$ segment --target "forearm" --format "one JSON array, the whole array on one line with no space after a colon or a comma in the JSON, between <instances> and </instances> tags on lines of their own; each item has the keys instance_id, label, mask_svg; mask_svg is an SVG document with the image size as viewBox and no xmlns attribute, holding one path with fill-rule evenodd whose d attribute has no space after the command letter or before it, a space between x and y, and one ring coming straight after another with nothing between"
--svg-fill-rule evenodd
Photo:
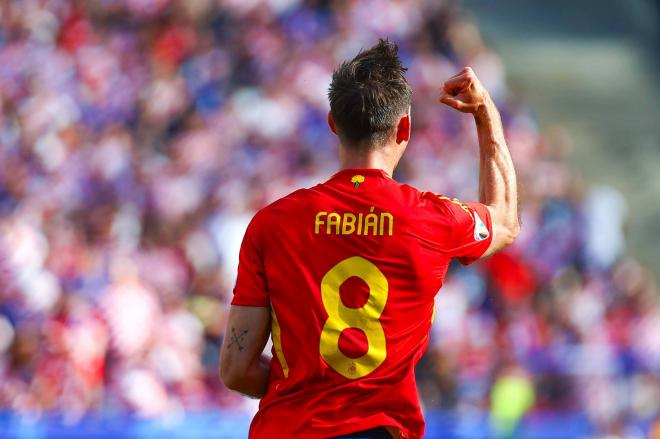
<instances>
[{"instance_id":1,"label":"forearm","mask_svg":"<svg viewBox=\"0 0 660 439\"><path fill-rule=\"evenodd\" d=\"M492 100L488 96L484 105L477 110L474 114L478 134L480 153L479 195L480 202L488 206L495 217L492 222L501 226L505 230L499 230L498 233L509 233L515 236L519 227L517 202L518 198L516 176L514 166L507 146L499 113Z\"/></svg>"},{"instance_id":2,"label":"forearm","mask_svg":"<svg viewBox=\"0 0 660 439\"><path fill-rule=\"evenodd\" d=\"M261 398L265 395L267 388L270 369L269 363L270 363L269 359L262 355L258 360L250 364L250 365L240 376L232 377L232 379L225 381L229 388L238 392L254 398Z\"/></svg>"},{"instance_id":3,"label":"forearm","mask_svg":"<svg viewBox=\"0 0 660 439\"><path fill-rule=\"evenodd\" d=\"M478 79L471 68L465 67L458 74L451 77L443 84L440 101L448 106L465 113L470 113L474 116L477 128L480 152L479 198L481 203L487 206L490 213L493 234L490 245L482 257L488 256L511 244L519 232L517 183L513 163L504 136L504 132L499 113L488 93Z\"/></svg>"},{"instance_id":4,"label":"forearm","mask_svg":"<svg viewBox=\"0 0 660 439\"><path fill-rule=\"evenodd\" d=\"M232 390L236 391L253 398L260 398L264 396L268 387L268 377L270 373L270 360L262 355L258 360L252 363L247 369L242 377L238 380Z\"/></svg>"}]
</instances>

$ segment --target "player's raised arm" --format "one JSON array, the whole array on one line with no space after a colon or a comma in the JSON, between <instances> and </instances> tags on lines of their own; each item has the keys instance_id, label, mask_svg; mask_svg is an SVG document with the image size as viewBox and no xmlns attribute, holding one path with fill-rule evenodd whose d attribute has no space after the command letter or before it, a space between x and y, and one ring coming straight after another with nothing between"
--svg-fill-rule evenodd
<instances>
[{"instance_id":1,"label":"player's raised arm","mask_svg":"<svg viewBox=\"0 0 660 439\"><path fill-rule=\"evenodd\" d=\"M459 111L472 114L475 119L479 139L480 155L479 201L487 206L490 212L493 230L493 238L489 247L482 257L489 256L511 244L519 233L520 225L518 216L516 175L512 160L506 143L499 113L488 93L471 68L467 67L444 83L440 98L441 102Z\"/></svg>"}]
</instances>

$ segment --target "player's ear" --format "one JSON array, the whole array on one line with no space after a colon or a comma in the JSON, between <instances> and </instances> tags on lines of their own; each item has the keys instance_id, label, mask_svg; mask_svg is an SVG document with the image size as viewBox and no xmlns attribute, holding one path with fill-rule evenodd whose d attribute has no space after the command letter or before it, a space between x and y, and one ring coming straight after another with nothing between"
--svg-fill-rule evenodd
<instances>
[{"instance_id":1,"label":"player's ear","mask_svg":"<svg viewBox=\"0 0 660 439\"><path fill-rule=\"evenodd\" d=\"M410 115L408 114L401 118L397 127L396 139L397 145L405 141L406 143L410 138L411 130Z\"/></svg>"},{"instance_id":2,"label":"player's ear","mask_svg":"<svg viewBox=\"0 0 660 439\"><path fill-rule=\"evenodd\" d=\"M330 110L327 117L328 124L331 130L334 134L337 134L335 123Z\"/></svg>"}]
</instances>

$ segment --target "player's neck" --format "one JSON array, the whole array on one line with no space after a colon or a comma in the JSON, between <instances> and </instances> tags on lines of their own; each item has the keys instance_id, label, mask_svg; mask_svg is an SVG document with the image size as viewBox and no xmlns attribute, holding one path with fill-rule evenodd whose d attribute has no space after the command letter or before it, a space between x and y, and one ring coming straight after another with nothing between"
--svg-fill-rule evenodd
<instances>
[{"instance_id":1,"label":"player's neck","mask_svg":"<svg viewBox=\"0 0 660 439\"><path fill-rule=\"evenodd\" d=\"M396 156L390 151L388 147L379 148L379 149L366 152L356 152L344 147L340 147L340 169L381 169L391 177L400 157Z\"/></svg>"}]
</instances>

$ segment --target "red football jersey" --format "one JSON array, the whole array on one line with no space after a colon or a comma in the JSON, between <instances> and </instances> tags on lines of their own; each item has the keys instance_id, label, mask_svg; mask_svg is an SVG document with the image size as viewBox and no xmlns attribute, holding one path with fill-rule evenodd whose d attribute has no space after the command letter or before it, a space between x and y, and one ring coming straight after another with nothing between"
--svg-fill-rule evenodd
<instances>
[{"instance_id":1,"label":"red football jersey","mask_svg":"<svg viewBox=\"0 0 660 439\"><path fill-rule=\"evenodd\" d=\"M434 311L434 297L440 288L451 259L457 256L465 265L479 258L490 245L492 234L489 210L479 202L466 204L396 182L383 171L374 169L346 169L337 173L326 182L309 189L298 190L260 210L251 221L242 243L233 305L271 307L273 350L268 388L250 428L250 438L294 437L299 438L326 438L381 426L398 428L407 439L423 436L424 424L414 378L414 367L426 348Z\"/></svg>"}]
</instances>

